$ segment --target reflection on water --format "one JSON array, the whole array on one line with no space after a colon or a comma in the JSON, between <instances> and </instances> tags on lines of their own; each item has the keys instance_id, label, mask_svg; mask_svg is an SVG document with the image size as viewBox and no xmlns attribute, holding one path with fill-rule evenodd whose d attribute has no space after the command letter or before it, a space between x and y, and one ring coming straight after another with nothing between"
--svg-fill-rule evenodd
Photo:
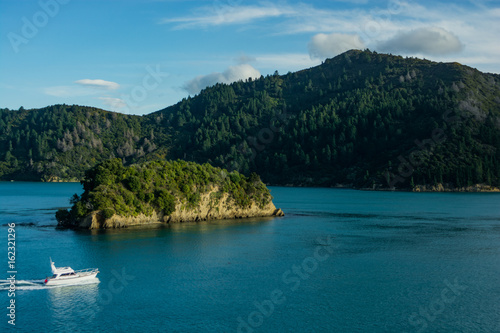
<instances>
[{"instance_id":1,"label":"reflection on water","mask_svg":"<svg viewBox=\"0 0 500 333\"><path fill-rule=\"evenodd\" d=\"M112 240L116 241L119 240L138 239L164 236L179 233L195 233L197 234L208 233L236 226L247 225L255 225L265 223L272 223L276 219L273 217L258 217L254 218L236 219L217 220L194 222L187 222L167 224L165 223L157 223L149 225L143 225L117 229L81 230L76 232L85 235L90 233L96 241L105 239L107 241Z\"/></svg>"},{"instance_id":2,"label":"reflection on water","mask_svg":"<svg viewBox=\"0 0 500 333\"><path fill-rule=\"evenodd\" d=\"M92 284L54 288L48 290L48 304L51 314L52 323L54 327L64 327L66 331L79 331L82 327L82 323L91 323L92 321L100 311L98 294L99 290L99 284Z\"/></svg>"}]
</instances>

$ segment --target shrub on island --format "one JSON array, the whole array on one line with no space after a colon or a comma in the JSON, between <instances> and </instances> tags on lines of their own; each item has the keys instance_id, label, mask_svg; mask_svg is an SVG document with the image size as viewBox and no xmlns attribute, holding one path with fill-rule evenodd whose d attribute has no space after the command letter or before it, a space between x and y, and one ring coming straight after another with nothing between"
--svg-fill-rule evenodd
<instances>
[{"instance_id":1,"label":"shrub on island","mask_svg":"<svg viewBox=\"0 0 500 333\"><path fill-rule=\"evenodd\" d=\"M177 211L194 211L200 214L192 219L198 220L221 216L220 209L221 200L224 200L225 208L243 210L252 208L255 215L260 210L269 212L272 204L272 197L269 191L258 175L254 173L247 177L235 171L231 172L220 168L214 167L206 163L202 165L196 163L179 160L175 161L156 161L128 166L123 165L121 159L116 158L105 161L86 171L82 184L85 191L80 196L76 194L69 200L73 205L70 210L59 210L56 214L59 227L74 228L81 226L82 220L96 214L102 222L117 216L127 218L132 218L140 216L157 216L162 222L169 221L168 216ZM218 214L211 213L212 209L218 210ZM209 208L204 210L199 208L204 205Z\"/></svg>"}]
</instances>

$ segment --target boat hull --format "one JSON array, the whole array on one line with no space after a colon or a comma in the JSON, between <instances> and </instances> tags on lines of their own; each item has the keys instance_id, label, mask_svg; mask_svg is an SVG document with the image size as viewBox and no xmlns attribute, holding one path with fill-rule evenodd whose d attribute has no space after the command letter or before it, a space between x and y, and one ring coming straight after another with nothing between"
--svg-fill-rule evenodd
<instances>
[{"instance_id":1,"label":"boat hull","mask_svg":"<svg viewBox=\"0 0 500 333\"><path fill-rule=\"evenodd\" d=\"M45 281L45 285L49 286L58 285L68 285L84 283L89 283L93 282L98 283L99 281L96 276L98 272L91 272L93 273L83 274L79 274L76 276L65 277L53 278L47 278Z\"/></svg>"}]
</instances>

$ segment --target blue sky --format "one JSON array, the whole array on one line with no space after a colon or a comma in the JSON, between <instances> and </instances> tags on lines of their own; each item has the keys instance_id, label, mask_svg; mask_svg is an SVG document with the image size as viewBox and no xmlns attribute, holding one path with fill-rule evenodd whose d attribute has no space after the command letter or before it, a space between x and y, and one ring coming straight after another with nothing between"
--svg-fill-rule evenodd
<instances>
[{"instance_id":1,"label":"blue sky","mask_svg":"<svg viewBox=\"0 0 500 333\"><path fill-rule=\"evenodd\" d=\"M42 107L59 103L86 105L129 114L146 114L173 104L215 82L227 82L270 74L277 70L282 74L318 65L323 60L353 48L425 58L437 61L457 61L486 72L500 73L500 1L446 1L352 0L329 0L304 2L291 0L269 1L218 0L213 1L139 0L1 0L0 8L0 106L13 109Z\"/></svg>"}]
</instances>

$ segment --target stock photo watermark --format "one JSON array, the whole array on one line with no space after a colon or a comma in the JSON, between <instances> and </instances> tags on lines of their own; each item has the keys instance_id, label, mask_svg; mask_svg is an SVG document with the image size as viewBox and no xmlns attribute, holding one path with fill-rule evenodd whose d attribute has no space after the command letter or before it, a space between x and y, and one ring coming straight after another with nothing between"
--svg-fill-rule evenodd
<instances>
[{"instance_id":1,"label":"stock photo watermark","mask_svg":"<svg viewBox=\"0 0 500 333\"><path fill-rule=\"evenodd\" d=\"M215 0L213 3L213 9L216 14L221 21L223 21L227 12L233 8L241 4L243 0L229 0L225 1Z\"/></svg>"},{"instance_id":2,"label":"stock photo watermark","mask_svg":"<svg viewBox=\"0 0 500 333\"><path fill-rule=\"evenodd\" d=\"M415 139L414 143L418 148L410 153L406 159L401 155L397 156L400 163L398 167L398 174L396 175L386 170L385 177L390 188L394 188L397 183L403 182L414 173L416 167L417 167L423 163L425 155L432 154L437 145L444 143L448 137L440 127L432 131L431 138L420 141Z\"/></svg>"},{"instance_id":3,"label":"stock photo watermark","mask_svg":"<svg viewBox=\"0 0 500 333\"><path fill-rule=\"evenodd\" d=\"M45 27L49 22L52 19L60 12L61 5L65 5L71 1L69 0L41 0L38 2L40 9L37 11L29 18L25 16L21 17L22 24L19 33L13 32L8 32L7 37L14 52L17 53L20 51L20 46L28 44L30 40L36 37L41 29Z\"/></svg>"},{"instance_id":4,"label":"stock photo watermark","mask_svg":"<svg viewBox=\"0 0 500 333\"><path fill-rule=\"evenodd\" d=\"M131 108L137 108L141 102L143 102L148 96L150 92L158 88L163 81L164 78L169 76L169 74L161 71L159 63L154 68L151 66L146 66L145 69L147 73L143 78L141 83L131 88L129 94L122 94L120 102L117 103L116 107L124 107L126 112L130 112Z\"/></svg>"},{"instance_id":5,"label":"stock photo watermark","mask_svg":"<svg viewBox=\"0 0 500 333\"><path fill-rule=\"evenodd\" d=\"M256 136L248 136L237 148L238 153L248 158L250 162L254 161L258 153L265 149L266 146L273 142L275 135L280 131L282 127L287 125L291 116L287 114L286 109L284 109L281 113L270 120L268 127L262 128L259 131ZM213 2L213 10L222 22L225 18L226 14L242 3L242 0L231 0L223 1L217 0ZM223 162L228 170L233 170L240 171L241 165L238 163L237 158L227 155L223 158Z\"/></svg>"},{"instance_id":6,"label":"stock photo watermark","mask_svg":"<svg viewBox=\"0 0 500 333\"><path fill-rule=\"evenodd\" d=\"M363 26L361 32L365 40L373 40L380 35L383 30L383 25L389 23L394 15L397 15L401 13L403 9L403 5L401 1L397 0L389 0L386 9L371 13L372 19L366 22Z\"/></svg>"},{"instance_id":7,"label":"stock photo watermark","mask_svg":"<svg viewBox=\"0 0 500 333\"><path fill-rule=\"evenodd\" d=\"M265 149L266 145L268 145L273 142L276 133L280 131L282 127L287 125L291 116L287 114L286 109L280 114L272 118L269 123L269 127L263 128L258 132L256 137L252 136L248 136L246 141L250 149L249 153L245 148L243 144L240 144L239 149L240 152L247 155L250 153L250 161L253 161L257 155L257 153Z\"/></svg>"},{"instance_id":8,"label":"stock photo watermark","mask_svg":"<svg viewBox=\"0 0 500 333\"><path fill-rule=\"evenodd\" d=\"M253 303L255 310L251 312L246 316L239 316L237 319L237 326L236 331L239 333L251 333L263 325L266 319L272 316L278 306L284 304L287 300L286 293L294 292L298 290L303 282L309 279L322 263L329 259L338 245L333 245L333 237L329 235L324 238L318 237L316 241L319 245L316 246L312 255L303 259L299 265L294 265L283 273L281 277L281 281L286 287L277 288L271 291L268 298L261 301L254 301Z\"/></svg>"},{"instance_id":9,"label":"stock photo watermark","mask_svg":"<svg viewBox=\"0 0 500 333\"><path fill-rule=\"evenodd\" d=\"M8 290L9 305L7 309L8 324L14 326L16 325L16 277L17 273L16 262L16 236L15 223L9 223L7 231L8 231L7 237L8 245L7 252L8 250L7 258L8 260L7 265L8 269L6 273L9 277L7 278L8 284Z\"/></svg>"},{"instance_id":10,"label":"stock photo watermark","mask_svg":"<svg viewBox=\"0 0 500 333\"><path fill-rule=\"evenodd\" d=\"M446 278L443 282L446 287L442 289L439 295L431 301L428 306L420 306L418 312L412 312L408 318L409 324L417 328L418 328L417 333L422 333L429 327L430 323L434 322L438 316L442 314L450 305L456 301L457 296L461 296L464 291L467 290L468 286L459 284L457 277L452 284Z\"/></svg>"},{"instance_id":11,"label":"stock photo watermark","mask_svg":"<svg viewBox=\"0 0 500 333\"><path fill-rule=\"evenodd\" d=\"M97 306L92 308L92 312L87 318L88 323L96 317L97 313L101 311L101 307L111 304L114 298L114 296L122 292L129 284L129 282L134 280L136 276L128 275L125 271L125 267L122 267L121 272L114 270L110 271L114 278L111 278L107 284L106 288L99 290L97 297Z\"/></svg>"},{"instance_id":12,"label":"stock photo watermark","mask_svg":"<svg viewBox=\"0 0 500 333\"><path fill-rule=\"evenodd\" d=\"M291 116L284 110L278 115L273 117L270 121L268 127L260 129L256 136L248 136L238 147L238 153L248 158L250 162L254 161L258 153L265 149L265 147L274 141L275 136L283 127L287 125ZM226 155L226 158L223 159L228 170L234 170L241 171L240 166L235 157L230 157L231 159L226 162L224 160L230 155Z\"/></svg>"},{"instance_id":13,"label":"stock photo watermark","mask_svg":"<svg viewBox=\"0 0 500 333\"><path fill-rule=\"evenodd\" d=\"M424 163L426 156L432 155L435 149L446 141L448 137L447 136L444 129L440 128L435 128L431 133L429 138L422 140L415 139L414 142L416 148L406 156L400 155L398 157L399 164L397 170L397 174L387 171L383 174L389 187L393 189L397 183L402 183L412 175L417 167ZM461 125L466 118L464 114L459 114L451 110L447 110L442 116L442 118L446 124L452 128L456 128Z\"/></svg>"}]
</instances>

